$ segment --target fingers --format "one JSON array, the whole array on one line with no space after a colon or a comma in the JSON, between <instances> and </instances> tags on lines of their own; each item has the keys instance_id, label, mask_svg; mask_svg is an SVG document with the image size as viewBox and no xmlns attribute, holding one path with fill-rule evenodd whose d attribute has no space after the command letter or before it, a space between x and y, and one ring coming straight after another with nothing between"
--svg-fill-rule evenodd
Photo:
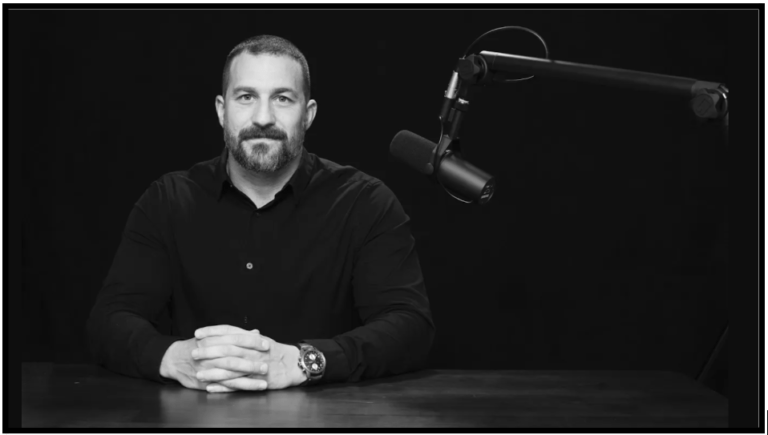
<instances>
[{"instance_id":1,"label":"fingers","mask_svg":"<svg viewBox=\"0 0 768 435\"><path fill-rule=\"evenodd\" d=\"M219 384L230 389L250 391L256 391L265 390L269 387L267 381L260 379L256 379L248 377L243 377L220 382L217 384Z\"/></svg>"},{"instance_id":2,"label":"fingers","mask_svg":"<svg viewBox=\"0 0 768 435\"><path fill-rule=\"evenodd\" d=\"M233 345L213 345L215 346L204 347L200 347L191 351L191 357L195 360L200 360L226 357L230 356L244 358L257 356L253 351L245 348Z\"/></svg>"},{"instance_id":3,"label":"fingers","mask_svg":"<svg viewBox=\"0 0 768 435\"><path fill-rule=\"evenodd\" d=\"M251 376L257 378L262 375L240 373L218 368L210 368L212 369L207 369L197 372L197 380L204 383L219 383L235 379L244 378Z\"/></svg>"},{"instance_id":4,"label":"fingers","mask_svg":"<svg viewBox=\"0 0 768 435\"><path fill-rule=\"evenodd\" d=\"M252 333L239 334L234 334L215 336L211 336L198 340L198 348L226 345L232 345L260 351L268 351L270 347L270 342L260 335Z\"/></svg>"},{"instance_id":5,"label":"fingers","mask_svg":"<svg viewBox=\"0 0 768 435\"><path fill-rule=\"evenodd\" d=\"M235 379L239 377L247 376L247 373L233 371L225 369L217 368L209 368L198 371L196 374L198 381L203 382L218 382L218 381Z\"/></svg>"},{"instance_id":6,"label":"fingers","mask_svg":"<svg viewBox=\"0 0 768 435\"><path fill-rule=\"evenodd\" d=\"M229 325L214 325L216 326L211 326L200 328L195 331L195 338L200 339L205 338L210 336L223 335L236 334L259 333L258 329L254 329L250 331L245 330L235 326Z\"/></svg>"},{"instance_id":7,"label":"fingers","mask_svg":"<svg viewBox=\"0 0 768 435\"><path fill-rule=\"evenodd\" d=\"M197 376L199 380L209 382L214 382L222 380L234 378L230 374L233 372L238 372L239 377L244 373L256 375L263 375L268 373L268 364L261 362L255 362L245 359L234 357L226 357L206 361L206 365L204 369L198 372Z\"/></svg>"},{"instance_id":8,"label":"fingers","mask_svg":"<svg viewBox=\"0 0 768 435\"><path fill-rule=\"evenodd\" d=\"M238 390L230 388L220 384L216 383L212 383L206 386L206 390L210 393L226 393L238 391Z\"/></svg>"}]
</instances>

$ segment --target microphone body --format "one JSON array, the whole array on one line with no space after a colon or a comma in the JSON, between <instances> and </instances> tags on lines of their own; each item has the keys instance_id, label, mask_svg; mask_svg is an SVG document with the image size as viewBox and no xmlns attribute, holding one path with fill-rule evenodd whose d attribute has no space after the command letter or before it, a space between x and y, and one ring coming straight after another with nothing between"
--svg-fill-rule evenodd
<instances>
[{"instance_id":1,"label":"microphone body","mask_svg":"<svg viewBox=\"0 0 768 435\"><path fill-rule=\"evenodd\" d=\"M403 130L396 135L390 145L390 153L416 170L426 175L434 175L441 184L462 197L480 204L484 204L490 200L494 192L495 186L495 178L461 158L460 154L448 150L441 156L437 156L438 145L426 139L411 132Z\"/></svg>"},{"instance_id":2,"label":"microphone body","mask_svg":"<svg viewBox=\"0 0 768 435\"><path fill-rule=\"evenodd\" d=\"M468 198L480 204L484 204L490 200L495 190L495 179L490 175L461 158L457 153L448 152L442 159L436 175L442 184L449 187L458 193L462 198Z\"/></svg>"}]
</instances>

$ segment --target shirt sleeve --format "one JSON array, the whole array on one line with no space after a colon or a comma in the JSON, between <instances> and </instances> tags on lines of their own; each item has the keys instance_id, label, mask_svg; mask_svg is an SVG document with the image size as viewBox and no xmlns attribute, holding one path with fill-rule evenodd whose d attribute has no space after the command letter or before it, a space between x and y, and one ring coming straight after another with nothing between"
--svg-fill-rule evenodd
<instances>
[{"instance_id":1,"label":"shirt sleeve","mask_svg":"<svg viewBox=\"0 0 768 435\"><path fill-rule=\"evenodd\" d=\"M88 320L87 329L91 353L97 363L111 370L128 376L145 378L164 383L173 382L159 375L160 364L168 347L174 342L184 338L163 335L157 331L157 319L168 303L172 293L167 245L160 229L159 219L160 203L160 187L156 181L144 194L134 206L128 218L116 255Z\"/></svg>"},{"instance_id":2,"label":"shirt sleeve","mask_svg":"<svg viewBox=\"0 0 768 435\"><path fill-rule=\"evenodd\" d=\"M355 256L352 281L354 304L364 325L330 339L307 339L303 341L318 348L326 357L326 371L320 383L339 382L352 382L416 370L424 367L433 341L435 330L421 269L409 225L410 220L394 193L379 180L367 185L359 203L358 221L363 234L361 246Z\"/></svg>"}]
</instances>

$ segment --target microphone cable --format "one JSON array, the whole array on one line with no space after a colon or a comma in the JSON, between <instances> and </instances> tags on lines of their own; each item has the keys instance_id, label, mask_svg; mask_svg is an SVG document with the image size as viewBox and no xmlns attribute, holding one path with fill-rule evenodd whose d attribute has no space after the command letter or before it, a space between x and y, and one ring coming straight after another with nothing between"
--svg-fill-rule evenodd
<instances>
[{"instance_id":1,"label":"microphone cable","mask_svg":"<svg viewBox=\"0 0 768 435\"><path fill-rule=\"evenodd\" d=\"M539 34L532 30L521 26L505 26L488 31L479 37L468 47L464 53L463 58L465 58L482 39L495 32L507 30L521 30L526 31L534 35L540 41L544 48L545 54L544 58L549 60L549 54L547 45L544 39ZM519 79L511 79L499 81L501 83L509 83L523 81L533 78L534 75Z\"/></svg>"},{"instance_id":2,"label":"microphone cable","mask_svg":"<svg viewBox=\"0 0 768 435\"><path fill-rule=\"evenodd\" d=\"M540 41L544 48L545 54L545 59L549 59L549 53L547 45L544 39L539 34L532 30L521 26L505 26L503 27L493 29L483 34L474 40L465 51L462 58L464 58L485 38L491 34L496 32L508 30L521 30L526 31L534 35ZM474 201L469 201L459 198L443 185L436 173L435 177L443 190L456 200L466 204L472 203ZM510 83L528 80L534 77L534 75L525 78L501 80L497 83ZM444 127L444 122L441 121L440 141L438 143L438 149L443 137ZM437 157L441 160L447 155L445 154Z\"/></svg>"}]
</instances>

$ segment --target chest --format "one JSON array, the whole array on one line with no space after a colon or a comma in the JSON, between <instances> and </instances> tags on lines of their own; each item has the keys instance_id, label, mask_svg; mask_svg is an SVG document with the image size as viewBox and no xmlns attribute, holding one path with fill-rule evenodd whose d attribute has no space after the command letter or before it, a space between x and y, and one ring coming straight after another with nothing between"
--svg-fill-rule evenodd
<instances>
[{"instance_id":1,"label":"chest","mask_svg":"<svg viewBox=\"0 0 768 435\"><path fill-rule=\"evenodd\" d=\"M174 227L175 246L172 253L186 285L201 289L218 289L225 280L230 288L251 289L267 283L281 282L283 287L297 288L319 281L335 281L343 271L350 268L356 247L357 229L350 212L329 206L299 207L287 200L265 210L259 210L225 204L205 210L199 209L190 212L176 220Z\"/></svg>"}]
</instances>

